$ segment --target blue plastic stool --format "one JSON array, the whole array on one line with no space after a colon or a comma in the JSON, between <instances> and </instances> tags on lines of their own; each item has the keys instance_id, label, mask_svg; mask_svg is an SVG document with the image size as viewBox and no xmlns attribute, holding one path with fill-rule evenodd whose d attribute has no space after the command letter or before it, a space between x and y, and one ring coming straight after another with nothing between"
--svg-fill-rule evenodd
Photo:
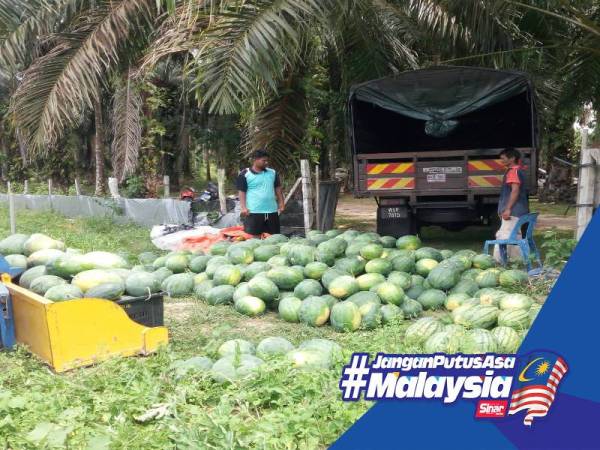
<instances>
[{"instance_id":1,"label":"blue plastic stool","mask_svg":"<svg viewBox=\"0 0 600 450\"><path fill-rule=\"evenodd\" d=\"M489 255L489 249L490 245L498 245L503 266L508 263L508 258L507 245L516 245L520 248L523 259L528 271L531 271L531 267L530 254L534 254L537 262L541 269L542 263L539 251L533 239L533 233L538 216L538 213L530 213L520 217L517 223L513 229L508 239L488 240L485 242L483 252ZM524 238L518 240L517 235L523 225L527 225L527 230Z\"/></svg>"},{"instance_id":2,"label":"blue plastic stool","mask_svg":"<svg viewBox=\"0 0 600 450\"><path fill-rule=\"evenodd\" d=\"M0 349L4 348L8 349L13 348L16 342L11 298L8 289L0 282Z\"/></svg>"}]
</instances>

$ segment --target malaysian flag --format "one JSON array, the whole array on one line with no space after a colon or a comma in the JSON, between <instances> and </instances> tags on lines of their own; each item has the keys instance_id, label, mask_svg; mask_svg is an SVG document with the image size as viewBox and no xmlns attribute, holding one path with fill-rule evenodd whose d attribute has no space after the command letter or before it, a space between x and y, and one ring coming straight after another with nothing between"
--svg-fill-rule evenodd
<instances>
[{"instance_id":1,"label":"malaysian flag","mask_svg":"<svg viewBox=\"0 0 600 450\"><path fill-rule=\"evenodd\" d=\"M525 359L518 377L518 382L512 394L509 415L525 410L524 425L531 426L534 418L546 416L555 398L559 383L568 370L567 364L560 356L547 352L537 352L528 355Z\"/></svg>"}]
</instances>

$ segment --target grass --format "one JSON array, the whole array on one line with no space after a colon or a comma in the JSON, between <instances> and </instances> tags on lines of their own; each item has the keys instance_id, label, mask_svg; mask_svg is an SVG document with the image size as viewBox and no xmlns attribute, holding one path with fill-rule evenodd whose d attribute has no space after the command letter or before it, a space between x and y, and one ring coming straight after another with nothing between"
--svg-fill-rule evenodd
<instances>
[{"instance_id":1,"label":"grass","mask_svg":"<svg viewBox=\"0 0 600 450\"><path fill-rule=\"evenodd\" d=\"M533 211L538 212L543 215L548 215L563 216L568 217L576 215L576 209L571 205L564 203L557 203L553 202L547 203L538 202L537 198L530 198L530 210Z\"/></svg>"},{"instance_id":2,"label":"grass","mask_svg":"<svg viewBox=\"0 0 600 450\"><path fill-rule=\"evenodd\" d=\"M327 447L369 408L369 402L342 403L338 388L340 363L332 370L305 371L293 369L280 360L272 360L262 366L256 377L225 385L216 384L204 371L181 373L176 369L177 363L193 356L203 355L215 359L218 346L227 339L242 338L255 343L268 336L283 336L295 344L316 337L333 339L343 347L345 359L354 351L370 352L409 353L421 352L420 348L405 346L403 336L408 322L391 324L375 330L341 334L328 327L315 328L283 322L273 313L253 319L240 315L229 306L211 306L188 298L166 300L166 324L169 328L170 342L168 347L149 357L114 359L94 366L56 375L23 348L0 354L0 448L29 449L60 448L89 449L319 449ZM49 212L18 211L18 231L23 233L44 232L82 250L125 251L132 254L151 249L148 230L134 226L116 226L106 220L68 219ZM6 209L0 209L0 238L8 233ZM432 233L430 242L444 242L443 233ZM538 297L544 297L545 288L531 291ZM469 239L456 243L467 247Z\"/></svg>"}]
</instances>

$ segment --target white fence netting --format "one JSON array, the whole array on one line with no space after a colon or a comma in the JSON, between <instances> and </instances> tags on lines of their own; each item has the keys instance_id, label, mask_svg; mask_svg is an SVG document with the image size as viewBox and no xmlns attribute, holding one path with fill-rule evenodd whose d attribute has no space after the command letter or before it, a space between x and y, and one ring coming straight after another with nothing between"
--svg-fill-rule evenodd
<instances>
[{"instance_id":1,"label":"white fence netting","mask_svg":"<svg viewBox=\"0 0 600 450\"><path fill-rule=\"evenodd\" d=\"M162 224L181 224L188 223L190 218L190 206L188 202L171 199L148 199L104 198L85 196L37 195L13 194L15 209L46 210L52 210L68 217L109 217L118 223L133 222L146 227ZM8 204L8 194L0 194L0 202Z\"/></svg>"}]
</instances>

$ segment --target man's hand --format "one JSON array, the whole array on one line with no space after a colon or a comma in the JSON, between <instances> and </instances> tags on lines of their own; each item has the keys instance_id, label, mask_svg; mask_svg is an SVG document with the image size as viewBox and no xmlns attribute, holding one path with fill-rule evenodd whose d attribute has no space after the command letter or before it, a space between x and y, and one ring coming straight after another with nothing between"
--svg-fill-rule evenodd
<instances>
[{"instance_id":1,"label":"man's hand","mask_svg":"<svg viewBox=\"0 0 600 450\"><path fill-rule=\"evenodd\" d=\"M246 208L241 208L240 215L243 217L247 217L249 214L249 210Z\"/></svg>"},{"instance_id":2,"label":"man's hand","mask_svg":"<svg viewBox=\"0 0 600 450\"><path fill-rule=\"evenodd\" d=\"M509 220L511 216L511 209L507 208L502 212L501 217L504 220Z\"/></svg>"},{"instance_id":3,"label":"man's hand","mask_svg":"<svg viewBox=\"0 0 600 450\"><path fill-rule=\"evenodd\" d=\"M285 209L285 205L281 204L278 207L278 214L281 215Z\"/></svg>"}]
</instances>

